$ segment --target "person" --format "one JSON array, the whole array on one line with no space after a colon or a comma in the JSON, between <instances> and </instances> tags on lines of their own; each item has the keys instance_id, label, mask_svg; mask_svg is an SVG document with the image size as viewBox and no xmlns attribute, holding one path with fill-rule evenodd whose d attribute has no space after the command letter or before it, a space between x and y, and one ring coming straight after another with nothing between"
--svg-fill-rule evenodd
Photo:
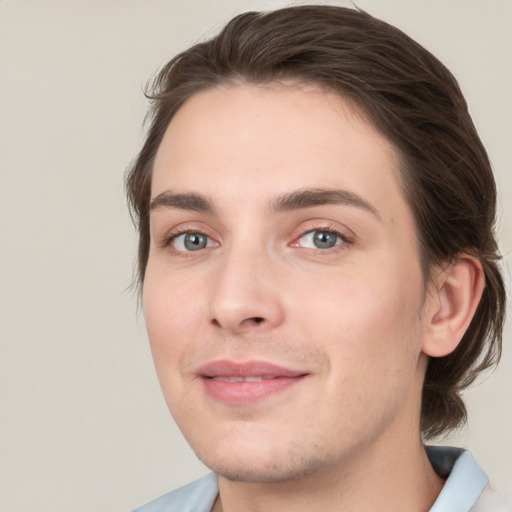
<instances>
[{"instance_id":1,"label":"person","mask_svg":"<svg viewBox=\"0 0 512 512\"><path fill-rule=\"evenodd\" d=\"M173 417L197 456L213 473L140 507L137 511L342 511L474 512L511 510L488 484L488 478L468 450L427 446L427 442L460 426L467 418L460 392L500 359L505 296L495 235L496 189L490 164L455 78L435 57L401 31L359 9L307 5L237 15L216 36L181 53L163 67L149 90L151 122L144 146L127 173L127 195L139 234L138 275L151 350L163 392Z\"/></svg>"}]
</instances>

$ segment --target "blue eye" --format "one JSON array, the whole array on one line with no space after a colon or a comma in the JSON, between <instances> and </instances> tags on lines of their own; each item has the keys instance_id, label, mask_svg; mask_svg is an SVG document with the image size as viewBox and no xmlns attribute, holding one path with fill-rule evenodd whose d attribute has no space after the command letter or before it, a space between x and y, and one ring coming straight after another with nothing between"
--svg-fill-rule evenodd
<instances>
[{"instance_id":1,"label":"blue eye","mask_svg":"<svg viewBox=\"0 0 512 512\"><path fill-rule=\"evenodd\" d=\"M318 249L329 249L341 244L345 241L343 239L339 234L332 231L324 230L314 230L306 233L299 239L299 243L301 247L311 248Z\"/></svg>"},{"instance_id":2,"label":"blue eye","mask_svg":"<svg viewBox=\"0 0 512 512\"><path fill-rule=\"evenodd\" d=\"M212 247L216 245L209 237L201 233L193 232L187 232L178 235L173 238L172 243L173 248L178 251L189 252L198 251L205 248Z\"/></svg>"}]
</instances>

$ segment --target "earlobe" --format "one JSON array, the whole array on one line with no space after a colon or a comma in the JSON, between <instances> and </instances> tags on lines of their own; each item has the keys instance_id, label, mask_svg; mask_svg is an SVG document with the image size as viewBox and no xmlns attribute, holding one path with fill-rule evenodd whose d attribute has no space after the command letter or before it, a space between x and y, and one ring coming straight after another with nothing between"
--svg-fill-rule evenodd
<instances>
[{"instance_id":1,"label":"earlobe","mask_svg":"<svg viewBox=\"0 0 512 512\"><path fill-rule=\"evenodd\" d=\"M485 280L481 262L477 258L464 254L455 259L446 269L441 269L439 275L434 279L426 307L426 330L422 345L422 351L427 355L433 357L443 357L454 351L468 328L480 301L485 285Z\"/></svg>"}]
</instances>

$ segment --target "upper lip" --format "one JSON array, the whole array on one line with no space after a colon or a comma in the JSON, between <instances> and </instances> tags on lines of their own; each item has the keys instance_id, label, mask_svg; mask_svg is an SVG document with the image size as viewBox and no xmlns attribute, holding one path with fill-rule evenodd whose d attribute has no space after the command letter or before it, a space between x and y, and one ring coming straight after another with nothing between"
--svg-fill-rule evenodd
<instances>
[{"instance_id":1,"label":"upper lip","mask_svg":"<svg viewBox=\"0 0 512 512\"><path fill-rule=\"evenodd\" d=\"M285 367L271 363L257 360L244 362L239 362L228 360L216 360L207 363L199 368L197 373L201 376L210 378L217 377L259 377L268 378L287 377L291 378L305 375L308 372Z\"/></svg>"}]
</instances>

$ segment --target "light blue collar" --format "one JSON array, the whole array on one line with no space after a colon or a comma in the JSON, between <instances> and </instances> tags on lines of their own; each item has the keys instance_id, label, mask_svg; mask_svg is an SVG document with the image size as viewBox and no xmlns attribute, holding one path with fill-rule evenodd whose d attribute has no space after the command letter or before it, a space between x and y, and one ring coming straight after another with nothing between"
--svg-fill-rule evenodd
<instances>
[{"instance_id":1,"label":"light blue collar","mask_svg":"<svg viewBox=\"0 0 512 512\"><path fill-rule=\"evenodd\" d=\"M470 512L489 482L488 476L478 465L471 452L451 447L427 447L426 451L432 466L441 477L448 478L441 492L430 511L431 512Z\"/></svg>"}]
</instances>

